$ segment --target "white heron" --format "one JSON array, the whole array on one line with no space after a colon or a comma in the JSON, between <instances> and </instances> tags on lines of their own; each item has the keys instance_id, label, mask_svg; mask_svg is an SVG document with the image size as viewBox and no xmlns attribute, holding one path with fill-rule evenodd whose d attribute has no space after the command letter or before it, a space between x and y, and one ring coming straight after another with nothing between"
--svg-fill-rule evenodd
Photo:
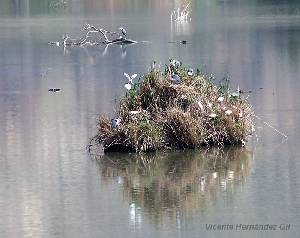
<instances>
[{"instance_id":1,"label":"white heron","mask_svg":"<svg viewBox=\"0 0 300 238\"><path fill-rule=\"evenodd\" d=\"M128 79L128 83L126 85L125 83L125 87L128 91L129 90L132 88L133 81L137 76L137 74L134 74L130 76L129 74L125 73L124 72L124 76Z\"/></svg>"}]
</instances>

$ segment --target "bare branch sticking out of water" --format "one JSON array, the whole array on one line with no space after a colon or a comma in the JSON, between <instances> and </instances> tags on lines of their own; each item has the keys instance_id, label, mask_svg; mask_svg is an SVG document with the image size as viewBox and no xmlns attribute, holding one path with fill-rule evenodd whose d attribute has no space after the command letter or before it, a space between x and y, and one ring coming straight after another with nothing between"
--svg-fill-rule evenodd
<instances>
[{"instance_id":1,"label":"bare branch sticking out of water","mask_svg":"<svg viewBox=\"0 0 300 238\"><path fill-rule=\"evenodd\" d=\"M113 44L125 45L137 43L137 41L132 40L128 38L127 39L127 34L124 28L119 28L120 32L111 32L101 28L98 28L92 25L88 24L86 24L83 29L85 33L81 38L75 39L70 38L68 35L65 35L62 42L49 42L50 45L63 46L93 46L97 45L102 44L108 45Z\"/></svg>"},{"instance_id":2,"label":"bare branch sticking out of water","mask_svg":"<svg viewBox=\"0 0 300 238\"><path fill-rule=\"evenodd\" d=\"M175 21L176 22L186 22L192 19L190 18L188 19L189 16L191 12L190 3L188 3L182 10L179 8L175 9L171 12L170 19L171 17L171 22Z\"/></svg>"}]
</instances>

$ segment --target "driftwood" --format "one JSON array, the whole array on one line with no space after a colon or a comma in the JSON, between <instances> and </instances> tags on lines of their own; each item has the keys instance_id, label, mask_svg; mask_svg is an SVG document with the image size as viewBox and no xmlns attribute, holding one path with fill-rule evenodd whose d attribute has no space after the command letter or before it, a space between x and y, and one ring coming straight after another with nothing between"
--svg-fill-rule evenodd
<instances>
[{"instance_id":1,"label":"driftwood","mask_svg":"<svg viewBox=\"0 0 300 238\"><path fill-rule=\"evenodd\" d=\"M120 32L111 32L101 28L98 28L92 25L88 24L86 24L85 28L84 26L85 35L79 39L73 39L67 35L64 36L62 42L49 42L49 44L59 46L61 45L66 46L85 46L87 45L92 46L102 44L106 45L115 44L123 45L134 44L138 42L127 38L126 35L127 34L124 28L119 28Z\"/></svg>"}]
</instances>

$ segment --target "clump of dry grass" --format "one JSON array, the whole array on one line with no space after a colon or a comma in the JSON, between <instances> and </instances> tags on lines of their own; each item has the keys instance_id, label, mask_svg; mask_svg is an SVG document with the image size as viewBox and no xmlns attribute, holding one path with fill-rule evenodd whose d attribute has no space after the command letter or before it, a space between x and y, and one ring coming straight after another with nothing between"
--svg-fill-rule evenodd
<instances>
[{"instance_id":1,"label":"clump of dry grass","mask_svg":"<svg viewBox=\"0 0 300 238\"><path fill-rule=\"evenodd\" d=\"M173 149L196 148L205 145L244 144L248 136L252 134L253 123L252 119L253 111L246 99L237 92L231 92L227 84L214 85L212 77L198 72L192 75L183 67L178 65L173 65L162 72L156 69L152 69L137 82L133 84L131 88L121 100L116 117L120 119L120 124L116 128L112 128L111 119L106 116L100 117L99 124L99 129L96 137L97 141L103 145L105 151L126 151L130 152L153 151L164 149ZM182 81L178 84L174 84L170 79L172 74L178 75Z\"/></svg>"}]
</instances>

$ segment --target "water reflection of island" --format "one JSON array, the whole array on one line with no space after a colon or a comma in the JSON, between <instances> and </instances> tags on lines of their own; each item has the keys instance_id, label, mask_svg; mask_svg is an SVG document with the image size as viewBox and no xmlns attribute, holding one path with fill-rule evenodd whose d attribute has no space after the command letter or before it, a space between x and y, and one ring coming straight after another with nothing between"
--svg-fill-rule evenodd
<instances>
[{"instance_id":1,"label":"water reflection of island","mask_svg":"<svg viewBox=\"0 0 300 238\"><path fill-rule=\"evenodd\" d=\"M190 216L197 213L215 201L218 196L222 196L226 199L233 198L235 187L244 183L249 173L251 161L252 153L244 149L232 148L227 149L211 149L204 151L197 151L151 154L136 155L110 154L105 156L99 160L102 179L104 183L114 181L123 187L125 196L129 199L130 206L129 209L131 224L138 225L143 221L143 217L146 216L156 223L162 222L166 219L170 220L180 226L181 215Z\"/></svg>"}]
</instances>

